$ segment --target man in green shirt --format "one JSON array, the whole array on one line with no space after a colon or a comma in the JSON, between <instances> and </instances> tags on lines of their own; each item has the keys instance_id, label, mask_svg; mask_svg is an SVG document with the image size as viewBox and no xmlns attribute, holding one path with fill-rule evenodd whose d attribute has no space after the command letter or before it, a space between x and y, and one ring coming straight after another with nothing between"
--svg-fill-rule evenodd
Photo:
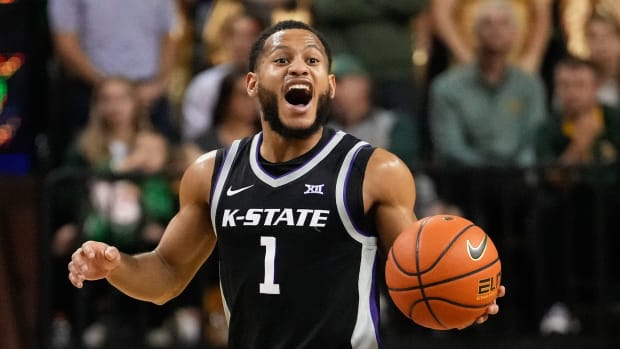
<instances>
[{"instance_id":1,"label":"man in green shirt","mask_svg":"<svg viewBox=\"0 0 620 349\"><path fill-rule=\"evenodd\" d=\"M444 164L450 165L479 167L510 166L522 167L535 164L534 133L546 116L545 93L543 84L539 78L530 75L509 64L508 56L515 41L516 29L515 14L509 4L494 2L489 2L481 6L476 18L475 33L479 43L476 60L470 64L454 68L437 77L432 84L430 97L431 109L430 120L431 134L435 152L435 159Z\"/></svg>"}]
</instances>

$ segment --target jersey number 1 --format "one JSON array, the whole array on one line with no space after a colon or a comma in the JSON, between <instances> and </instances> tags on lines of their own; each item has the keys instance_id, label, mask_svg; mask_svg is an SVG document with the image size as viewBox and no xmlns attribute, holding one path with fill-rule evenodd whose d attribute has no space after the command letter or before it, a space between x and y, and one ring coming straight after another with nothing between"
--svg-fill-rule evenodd
<instances>
[{"instance_id":1,"label":"jersey number 1","mask_svg":"<svg viewBox=\"0 0 620 349\"><path fill-rule=\"evenodd\" d=\"M262 294L280 294L280 290L279 285L274 283L275 276L274 274L275 266L276 244L276 238L268 236L261 236L260 242L261 246L265 246L266 250L264 262L264 281L259 284L259 292Z\"/></svg>"}]
</instances>

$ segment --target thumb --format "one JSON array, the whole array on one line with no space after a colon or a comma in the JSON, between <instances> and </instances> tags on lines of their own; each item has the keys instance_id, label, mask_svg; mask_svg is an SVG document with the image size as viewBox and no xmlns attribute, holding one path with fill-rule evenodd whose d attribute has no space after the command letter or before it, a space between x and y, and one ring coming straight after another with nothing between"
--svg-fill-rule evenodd
<instances>
[{"instance_id":1,"label":"thumb","mask_svg":"<svg viewBox=\"0 0 620 349\"><path fill-rule=\"evenodd\" d=\"M104 254L105 257L107 261L113 262L117 260L120 256L119 252L117 248L112 246L110 246L105 249Z\"/></svg>"}]
</instances>

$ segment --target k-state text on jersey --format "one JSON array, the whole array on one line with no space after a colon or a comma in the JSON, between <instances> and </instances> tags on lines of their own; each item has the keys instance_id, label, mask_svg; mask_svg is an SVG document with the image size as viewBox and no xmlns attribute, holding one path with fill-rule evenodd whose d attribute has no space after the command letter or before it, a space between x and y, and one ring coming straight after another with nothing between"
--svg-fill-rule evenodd
<instances>
[{"instance_id":1,"label":"k-state text on jersey","mask_svg":"<svg viewBox=\"0 0 620 349\"><path fill-rule=\"evenodd\" d=\"M329 216L330 210L306 209L280 208L252 208L240 213L240 209L225 209L223 214L222 223L222 227L234 227L238 225L249 226L297 226L324 227Z\"/></svg>"}]
</instances>

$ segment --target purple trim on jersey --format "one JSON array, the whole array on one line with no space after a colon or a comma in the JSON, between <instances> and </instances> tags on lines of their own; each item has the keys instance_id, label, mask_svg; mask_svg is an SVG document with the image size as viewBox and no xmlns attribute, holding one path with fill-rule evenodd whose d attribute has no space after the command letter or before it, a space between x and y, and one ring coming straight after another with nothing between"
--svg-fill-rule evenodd
<instances>
[{"instance_id":1,"label":"purple trim on jersey","mask_svg":"<svg viewBox=\"0 0 620 349\"><path fill-rule=\"evenodd\" d=\"M358 148L355 153L349 165L346 176L343 190L344 198L343 203L348 216L353 219L353 215L352 215L348 205L347 194L348 184L353 165L354 165L357 155L363 147L367 147L370 145L365 145ZM368 237L372 237L376 235L367 232L359 228L356 222L351 218L351 223L355 230L362 235Z\"/></svg>"},{"instance_id":2,"label":"purple trim on jersey","mask_svg":"<svg viewBox=\"0 0 620 349\"><path fill-rule=\"evenodd\" d=\"M373 262L372 275L371 290L369 302L370 302L370 307L371 315L374 326L375 331L375 335L379 348L383 347L381 342L379 325L380 319L378 306L378 302L376 294L377 289L376 278L376 269L377 259L376 254Z\"/></svg>"},{"instance_id":3,"label":"purple trim on jersey","mask_svg":"<svg viewBox=\"0 0 620 349\"><path fill-rule=\"evenodd\" d=\"M283 174L279 176L275 176L271 174L262 166L259 155L260 149L261 143L262 145L263 133L261 132L257 135L258 139L256 148L256 152L254 155L257 164L263 173L275 180L283 177L297 170L318 156L321 152L330 142L336 135L337 133L332 134L332 135L325 143L321 148L317 150L313 156L306 161L305 161L292 171Z\"/></svg>"}]
</instances>

